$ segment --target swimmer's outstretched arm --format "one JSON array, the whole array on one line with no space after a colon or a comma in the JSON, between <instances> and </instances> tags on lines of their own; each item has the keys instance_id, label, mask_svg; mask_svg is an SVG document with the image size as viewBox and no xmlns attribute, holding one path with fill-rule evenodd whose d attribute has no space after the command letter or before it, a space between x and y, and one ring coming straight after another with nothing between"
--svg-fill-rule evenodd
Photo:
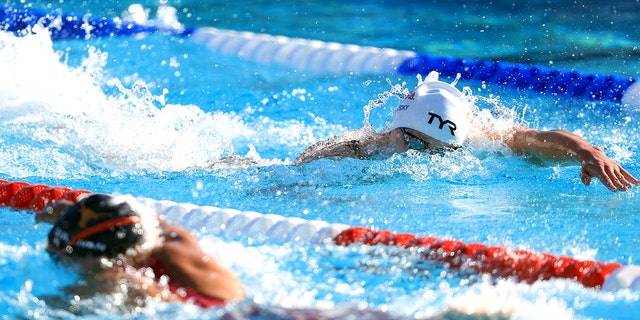
<instances>
[{"instance_id":1,"label":"swimmer's outstretched arm","mask_svg":"<svg viewBox=\"0 0 640 320\"><path fill-rule=\"evenodd\" d=\"M324 158L337 159L347 158L368 159L375 155L380 156L390 156L395 153L400 153L408 150L401 131L396 129L379 134L369 135L364 138L356 140L338 136L335 136L327 140L321 141L307 148L294 162L296 164L305 163Z\"/></svg>"},{"instance_id":2,"label":"swimmer's outstretched arm","mask_svg":"<svg viewBox=\"0 0 640 320\"><path fill-rule=\"evenodd\" d=\"M37 222L43 222L51 224L54 224L60 216L61 216L65 209L73 204L72 202L64 200L59 200L50 205L46 206L45 208L38 212L36 214L35 218Z\"/></svg>"},{"instance_id":3,"label":"swimmer's outstretched arm","mask_svg":"<svg viewBox=\"0 0 640 320\"><path fill-rule=\"evenodd\" d=\"M515 129L504 141L514 152L522 154L529 154L552 160L561 161L572 160L580 162L582 167L580 175L582 181L586 186L590 185L592 177L596 177L608 188L612 191L627 191L634 185L640 185L640 181L630 174L617 163L606 156L603 151L575 134L562 130L543 131L520 127Z\"/></svg>"}]
</instances>

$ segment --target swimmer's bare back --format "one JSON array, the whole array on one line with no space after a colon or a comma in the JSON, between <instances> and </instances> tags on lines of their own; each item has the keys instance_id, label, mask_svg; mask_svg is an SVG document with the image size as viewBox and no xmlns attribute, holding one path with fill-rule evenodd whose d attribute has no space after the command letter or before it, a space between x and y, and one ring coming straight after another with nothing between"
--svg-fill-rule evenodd
<instances>
[{"instance_id":1,"label":"swimmer's bare back","mask_svg":"<svg viewBox=\"0 0 640 320\"><path fill-rule=\"evenodd\" d=\"M164 240L163 244L153 252L154 257L160 260L175 281L179 282L182 286L187 287L207 296L225 301L237 301L244 300L245 296L243 287L239 279L228 269L220 264L211 256L203 251L196 237L184 228L161 220L162 236Z\"/></svg>"}]
</instances>

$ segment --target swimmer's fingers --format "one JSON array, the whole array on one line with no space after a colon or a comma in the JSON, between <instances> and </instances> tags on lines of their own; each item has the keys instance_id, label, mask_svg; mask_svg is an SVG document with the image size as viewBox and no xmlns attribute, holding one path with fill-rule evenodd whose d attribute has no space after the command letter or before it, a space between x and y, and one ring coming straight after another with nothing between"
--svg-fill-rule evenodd
<instances>
[{"instance_id":1,"label":"swimmer's fingers","mask_svg":"<svg viewBox=\"0 0 640 320\"><path fill-rule=\"evenodd\" d=\"M624 169L616 164L608 168L609 170L608 172L610 179L613 183L616 190L614 191L626 191L630 189L635 185L638 185L639 181L636 179Z\"/></svg>"},{"instance_id":2,"label":"swimmer's fingers","mask_svg":"<svg viewBox=\"0 0 640 320\"><path fill-rule=\"evenodd\" d=\"M606 167L606 176L610 182L606 183L606 184L609 189L613 191L625 191L631 188L632 185L624 179L621 175L619 167Z\"/></svg>"},{"instance_id":3,"label":"swimmer's fingers","mask_svg":"<svg viewBox=\"0 0 640 320\"><path fill-rule=\"evenodd\" d=\"M580 176L582 181L585 186L589 186L591 183L591 174L587 172L587 171L584 166L583 166L580 172Z\"/></svg>"},{"instance_id":4,"label":"swimmer's fingers","mask_svg":"<svg viewBox=\"0 0 640 320\"><path fill-rule=\"evenodd\" d=\"M636 179L634 176L629 173L624 169L620 167L619 169L620 171L620 178L624 180L629 186L630 189L633 185L639 186L637 185L640 185L640 180Z\"/></svg>"},{"instance_id":5,"label":"swimmer's fingers","mask_svg":"<svg viewBox=\"0 0 640 320\"><path fill-rule=\"evenodd\" d=\"M598 178L606 187L612 191L626 191L633 187L633 185L638 185L640 182L616 163L611 160L601 162L584 162L580 174L582 182L586 185L590 185L592 176Z\"/></svg>"}]
</instances>

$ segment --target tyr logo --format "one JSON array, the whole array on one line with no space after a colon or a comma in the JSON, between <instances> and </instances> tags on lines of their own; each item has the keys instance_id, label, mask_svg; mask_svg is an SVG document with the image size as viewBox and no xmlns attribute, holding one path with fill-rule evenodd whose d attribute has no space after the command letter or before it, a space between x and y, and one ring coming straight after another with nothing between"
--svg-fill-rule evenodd
<instances>
[{"instance_id":1,"label":"tyr logo","mask_svg":"<svg viewBox=\"0 0 640 320\"><path fill-rule=\"evenodd\" d=\"M438 119L440 123L439 125L439 129L443 129L444 125L447 124L449 125L449 128L452 136L455 136L456 124L453 122L449 120L445 120L443 121L442 117L434 113L430 112L427 114L431 116L428 121L428 124L432 124L434 117Z\"/></svg>"}]
</instances>

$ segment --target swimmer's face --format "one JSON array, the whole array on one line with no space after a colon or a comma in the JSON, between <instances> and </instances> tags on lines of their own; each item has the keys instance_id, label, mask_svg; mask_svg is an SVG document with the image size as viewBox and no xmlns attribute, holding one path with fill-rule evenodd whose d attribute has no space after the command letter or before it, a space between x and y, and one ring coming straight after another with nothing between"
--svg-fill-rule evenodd
<instances>
[{"instance_id":1,"label":"swimmer's face","mask_svg":"<svg viewBox=\"0 0 640 320\"><path fill-rule=\"evenodd\" d=\"M423 149L431 149L429 150L441 149L452 148L449 145L434 139L429 136L422 133L422 132L407 128L405 128L404 131L424 142L425 147L424 148L409 146L412 149L420 150Z\"/></svg>"},{"instance_id":2,"label":"swimmer's face","mask_svg":"<svg viewBox=\"0 0 640 320\"><path fill-rule=\"evenodd\" d=\"M90 255L81 257L71 256L62 252L51 245L48 245L46 250L53 262L66 268L81 274L93 274L118 265L124 264L134 266L140 265L148 258L151 253L144 250L140 250L140 245L135 245L128 249L126 254L121 254L114 258L110 258Z\"/></svg>"},{"instance_id":3,"label":"swimmer's face","mask_svg":"<svg viewBox=\"0 0 640 320\"><path fill-rule=\"evenodd\" d=\"M97 271L100 265L99 261L96 257L90 256L80 257L76 257L65 254L61 252L51 245L49 244L46 249L46 250L50 257L53 262L64 267L72 270L81 274L89 274L93 272Z\"/></svg>"}]
</instances>

